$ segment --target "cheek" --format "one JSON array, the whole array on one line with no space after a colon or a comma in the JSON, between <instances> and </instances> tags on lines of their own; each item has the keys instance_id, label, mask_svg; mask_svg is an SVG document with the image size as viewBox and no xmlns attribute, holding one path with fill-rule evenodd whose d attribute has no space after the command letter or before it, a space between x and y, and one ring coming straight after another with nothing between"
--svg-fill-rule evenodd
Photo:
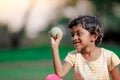
<instances>
[{"instance_id":1,"label":"cheek","mask_svg":"<svg viewBox=\"0 0 120 80\"><path fill-rule=\"evenodd\" d=\"M72 37L71 40L72 44L74 40Z\"/></svg>"},{"instance_id":2,"label":"cheek","mask_svg":"<svg viewBox=\"0 0 120 80\"><path fill-rule=\"evenodd\" d=\"M91 41L90 37L86 36L85 35L82 39L81 37L82 42L86 43L90 43Z\"/></svg>"}]
</instances>

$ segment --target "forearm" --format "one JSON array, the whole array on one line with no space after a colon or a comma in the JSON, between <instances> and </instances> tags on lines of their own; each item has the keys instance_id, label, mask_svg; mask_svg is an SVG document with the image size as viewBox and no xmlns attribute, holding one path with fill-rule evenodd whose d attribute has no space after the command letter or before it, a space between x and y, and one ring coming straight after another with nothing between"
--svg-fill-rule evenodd
<instances>
[{"instance_id":1,"label":"forearm","mask_svg":"<svg viewBox=\"0 0 120 80\"><path fill-rule=\"evenodd\" d=\"M51 37L50 36L51 42L52 51L53 59L54 69L56 74L60 77L64 77L67 72L68 72L71 67L72 66L68 63L66 64L65 62L63 67L63 65L62 65L59 54L59 48L58 50L60 42L62 38L59 34L58 34L56 39L55 39Z\"/></svg>"},{"instance_id":2,"label":"forearm","mask_svg":"<svg viewBox=\"0 0 120 80\"><path fill-rule=\"evenodd\" d=\"M56 48L52 48L53 61L54 67L55 72L58 76L63 77L64 71L63 72L63 67L60 59L58 47L54 47Z\"/></svg>"}]
</instances>

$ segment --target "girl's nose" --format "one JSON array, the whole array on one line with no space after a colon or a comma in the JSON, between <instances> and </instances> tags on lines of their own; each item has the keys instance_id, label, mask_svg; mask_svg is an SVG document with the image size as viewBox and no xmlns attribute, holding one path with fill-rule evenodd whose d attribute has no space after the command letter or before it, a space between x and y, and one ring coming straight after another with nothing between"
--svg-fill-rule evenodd
<instances>
[{"instance_id":1,"label":"girl's nose","mask_svg":"<svg viewBox=\"0 0 120 80\"><path fill-rule=\"evenodd\" d=\"M79 36L75 35L73 36L73 40L75 40L79 38L77 37Z\"/></svg>"}]
</instances>

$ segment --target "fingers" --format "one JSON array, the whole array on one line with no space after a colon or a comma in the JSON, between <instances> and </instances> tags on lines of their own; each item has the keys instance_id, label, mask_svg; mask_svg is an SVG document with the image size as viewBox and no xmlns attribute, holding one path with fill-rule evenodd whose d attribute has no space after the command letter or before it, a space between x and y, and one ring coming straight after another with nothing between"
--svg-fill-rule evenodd
<instances>
[{"instance_id":1,"label":"fingers","mask_svg":"<svg viewBox=\"0 0 120 80\"><path fill-rule=\"evenodd\" d=\"M56 36L56 38L53 38L50 34L49 32L48 35L51 41L52 46L59 46L60 42L62 38L62 36L58 33Z\"/></svg>"},{"instance_id":2,"label":"fingers","mask_svg":"<svg viewBox=\"0 0 120 80\"><path fill-rule=\"evenodd\" d=\"M62 37L63 33L62 34L58 33L56 38L60 40L61 40L63 36Z\"/></svg>"},{"instance_id":3,"label":"fingers","mask_svg":"<svg viewBox=\"0 0 120 80\"><path fill-rule=\"evenodd\" d=\"M49 32L48 31L48 35L51 40L53 40L53 37L51 36Z\"/></svg>"},{"instance_id":4,"label":"fingers","mask_svg":"<svg viewBox=\"0 0 120 80\"><path fill-rule=\"evenodd\" d=\"M57 40L61 40L63 36L61 35L63 34L58 33L55 38L50 35L50 33L48 33L49 38L52 39Z\"/></svg>"},{"instance_id":5,"label":"fingers","mask_svg":"<svg viewBox=\"0 0 120 80\"><path fill-rule=\"evenodd\" d=\"M75 80L84 80L82 76L80 76L82 75L78 73L74 73L74 76Z\"/></svg>"},{"instance_id":6,"label":"fingers","mask_svg":"<svg viewBox=\"0 0 120 80\"><path fill-rule=\"evenodd\" d=\"M51 37L50 33L48 33L49 39L50 37L50 39L52 45L55 41L53 37Z\"/></svg>"}]
</instances>

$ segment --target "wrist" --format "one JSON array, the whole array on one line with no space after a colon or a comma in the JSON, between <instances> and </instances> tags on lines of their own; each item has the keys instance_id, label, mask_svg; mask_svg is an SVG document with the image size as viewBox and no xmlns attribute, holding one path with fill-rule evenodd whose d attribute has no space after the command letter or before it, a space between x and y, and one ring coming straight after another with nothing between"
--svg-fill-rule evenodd
<instances>
[{"instance_id":1,"label":"wrist","mask_svg":"<svg viewBox=\"0 0 120 80\"><path fill-rule=\"evenodd\" d=\"M52 48L52 50L58 50L59 46L51 46Z\"/></svg>"}]
</instances>

